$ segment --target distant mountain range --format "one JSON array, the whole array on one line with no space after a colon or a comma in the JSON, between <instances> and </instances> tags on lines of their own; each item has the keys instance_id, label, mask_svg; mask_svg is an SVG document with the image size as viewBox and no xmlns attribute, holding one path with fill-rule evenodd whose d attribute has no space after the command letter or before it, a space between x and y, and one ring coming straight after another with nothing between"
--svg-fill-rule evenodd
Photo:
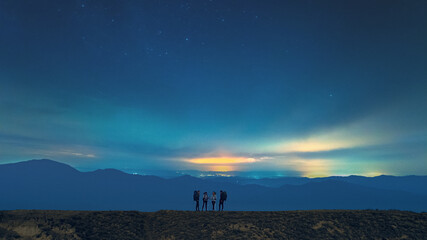
<instances>
[{"instance_id":1,"label":"distant mountain range","mask_svg":"<svg viewBox=\"0 0 427 240\"><path fill-rule=\"evenodd\" d=\"M417 211L427 211L427 176L414 176L396 177L392 176L364 177L359 176L316 178L312 179L295 177L290 178L262 179L253 179L237 177L213 177L197 178L188 176L166 179L154 176L145 176L129 174L113 169L98 170L90 172L81 172L68 165L50 160L31 160L23 162L0 165L0 210L23 209L97 210L127 210L154 211L163 209L178 210L194 210L194 204L192 197L194 189L208 192L226 190L228 194L228 199L225 205L226 210L262 211L324 209L393 209Z\"/></svg>"}]
</instances>

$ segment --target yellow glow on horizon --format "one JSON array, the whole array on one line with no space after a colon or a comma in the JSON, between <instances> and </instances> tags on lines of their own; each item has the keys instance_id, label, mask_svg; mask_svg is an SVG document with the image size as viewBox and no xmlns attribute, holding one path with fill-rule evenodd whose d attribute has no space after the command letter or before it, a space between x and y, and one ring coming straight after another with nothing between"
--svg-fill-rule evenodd
<instances>
[{"instance_id":1,"label":"yellow glow on horizon","mask_svg":"<svg viewBox=\"0 0 427 240\"><path fill-rule=\"evenodd\" d=\"M381 172L367 172L369 173L364 173L363 176L370 177L374 177L382 175L386 175L385 173Z\"/></svg>"},{"instance_id":2,"label":"yellow glow on horizon","mask_svg":"<svg viewBox=\"0 0 427 240\"><path fill-rule=\"evenodd\" d=\"M303 177L307 177L311 178L318 177L324 177L331 176L331 169L333 164L330 160L322 159L293 159L289 161L288 161L283 165L287 168L288 168L301 172Z\"/></svg>"}]
</instances>

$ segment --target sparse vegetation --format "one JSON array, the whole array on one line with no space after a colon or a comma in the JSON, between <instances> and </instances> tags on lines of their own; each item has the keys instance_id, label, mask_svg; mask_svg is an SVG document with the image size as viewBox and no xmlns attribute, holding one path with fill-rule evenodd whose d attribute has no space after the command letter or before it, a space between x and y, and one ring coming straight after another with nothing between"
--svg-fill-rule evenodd
<instances>
[{"instance_id":1,"label":"sparse vegetation","mask_svg":"<svg viewBox=\"0 0 427 240\"><path fill-rule=\"evenodd\" d=\"M161 211L150 213L131 211L52 211L21 210L17 211L0 211L0 239L62 239L82 239L86 240L97 239L204 239L425 239L427 235L427 213L419 213L400 211L357 210L324 210L302 211L252 212L200 212L178 211Z\"/></svg>"}]
</instances>

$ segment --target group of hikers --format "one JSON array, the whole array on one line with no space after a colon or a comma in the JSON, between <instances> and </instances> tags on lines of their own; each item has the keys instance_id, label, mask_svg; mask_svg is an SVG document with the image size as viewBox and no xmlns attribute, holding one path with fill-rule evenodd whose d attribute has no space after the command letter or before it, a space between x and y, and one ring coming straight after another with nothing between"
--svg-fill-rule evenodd
<instances>
[{"instance_id":1,"label":"group of hikers","mask_svg":"<svg viewBox=\"0 0 427 240\"><path fill-rule=\"evenodd\" d=\"M202 210L202 212L204 208L207 212L208 202L210 198L212 205L212 211L214 211L217 198L217 195L215 191L213 193L212 191L212 196L209 196L207 192L204 192L202 200L203 200ZM223 211L224 207L224 203L227 199L227 195L226 191L222 191L221 189L220 194L220 196L218 208L218 211ZM196 211L200 211L199 207L200 191L201 190L195 190L193 195L193 199L196 203Z\"/></svg>"}]
</instances>

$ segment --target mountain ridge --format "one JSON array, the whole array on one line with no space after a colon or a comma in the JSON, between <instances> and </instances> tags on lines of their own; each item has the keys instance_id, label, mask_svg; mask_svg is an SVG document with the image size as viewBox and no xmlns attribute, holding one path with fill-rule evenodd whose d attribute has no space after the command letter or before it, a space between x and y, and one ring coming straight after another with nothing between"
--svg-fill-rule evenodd
<instances>
[{"instance_id":1,"label":"mountain ridge","mask_svg":"<svg viewBox=\"0 0 427 240\"><path fill-rule=\"evenodd\" d=\"M26 162L0 165L0 187L4 194L0 201L0 208L5 210L22 209L52 209L75 210L128 210L155 211L163 209L180 210L192 210L194 206L192 199L192 191L197 190L212 192L212 191L227 190L229 197L226 203L226 208L231 210L252 211L300 210L319 209L393 209L417 211L427 211L427 196L397 189L376 188L375 184L370 186L327 178L322 181L314 181L303 184L285 184L278 187L270 187L252 183L246 184L185 176L169 179L153 176L134 175L113 169L98 170L90 172L81 172L68 165L49 160L31 160Z\"/></svg>"}]
</instances>

